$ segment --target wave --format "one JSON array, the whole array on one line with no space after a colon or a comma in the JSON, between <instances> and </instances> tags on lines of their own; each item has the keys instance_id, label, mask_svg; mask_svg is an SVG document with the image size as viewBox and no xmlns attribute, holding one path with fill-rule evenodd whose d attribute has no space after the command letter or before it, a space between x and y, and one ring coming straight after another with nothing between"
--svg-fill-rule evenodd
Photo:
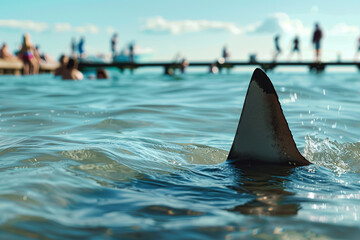
<instances>
[{"instance_id":1,"label":"wave","mask_svg":"<svg viewBox=\"0 0 360 240\"><path fill-rule=\"evenodd\" d=\"M304 155L306 159L315 164L329 168L334 171L340 174L346 172L351 172L360 173L360 142L350 143L340 143L336 141L332 141L328 138L322 139L311 137L307 135L306 138L306 145L304 151Z\"/></svg>"}]
</instances>

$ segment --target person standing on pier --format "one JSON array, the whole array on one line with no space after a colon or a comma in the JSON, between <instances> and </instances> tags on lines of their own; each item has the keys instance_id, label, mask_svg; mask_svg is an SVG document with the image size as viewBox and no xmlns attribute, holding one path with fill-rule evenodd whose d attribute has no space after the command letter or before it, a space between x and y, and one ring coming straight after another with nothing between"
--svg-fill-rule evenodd
<instances>
[{"instance_id":1,"label":"person standing on pier","mask_svg":"<svg viewBox=\"0 0 360 240\"><path fill-rule=\"evenodd\" d=\"M292 49L289 57L289 61L291 57L294 53L297 53L299 61L300 61L301 58L300 45L299 37L297 36L295 36L295 38L293 40Z\"/></svg>"},{"instance_id":2,"label":"person standing on pier","mask_svg":"<svg viewBox=\"0 0 360 240\"><path fill-rule=\"evenodd\" d=\"M118 39L118 35L116 32L111 39L111 44L112 58L114 59L117 54L117 49Z\"/></svg>"},{"instance_id":3,"label":"person standing on pier","mask_svg":"<svg viewBox=\"0 0 360 240\"><path fill-rule=\"evenodd\" d=\"M315 26L315 30L313 34L312 43L313 41L315 52L315 61L316 63L320 62L321 52L321 40L323 36L322 30L320 28L318 23L316 23Z\"/></svg>"},{"instance_id":4,"label":"person standing on pier","mask_svg":"<svg viewBox=\"0 0 360 240\"><path fill-rule=\"evenodd\" d=\"M230 54L226 45L225 45L223 49L222 56L224 60L224 62L228 62L227 61L230 56Z\"/></svg>"},{"instance_id":5,"label":"person standing on pier","mask_svg":"<svg viewBox=\"0 0 360 240\"><path fill-rule=\"evenodd\" d=\"M135 51L135 43L133 42L131 42L129 46L129 54L130 62L133 63L134 63Z\"/></svg>"},{"instance_id":6,"label":"person standing on pier","mask_svg":"<svg viewBox=\"0 0 360 240\"><path fill-rule=\"evenodd\" d=\"M24 67L23 68L23 73L24 75L33 74L38 74L39 72L39 60L38 62L39 57L37 56L37 52L34 46L31 41L30 36L28 33L24 34L23 41L21 49L18 54L21 59L22 59Z\"/></svg>"},{"instance_id":7,"label":"person standing on pier","mask_svg":"<svg viewBox=\"0 0 360 240\"><path fill-rule=\"evenodd\" d=\"M186 66L187 68L189 66L189 62L185 59L187 58L183 58L180 64L180 68L179 66L180 71L182 74L185 73Z\"/></svg>"},{"instance_id":8,"label":"person standing on pier","mask_svg":"<svg viewBox=\"0 0 360 240\"><path fill-rule=\"evenodd\" d=\"M71 56L76 56L76 42L75 38L72 38L71 43L71 47L70 45L71 49Z\"/></svg>"},{"instance_id":9,"label":"person standing on pier","mask_svg":"<svg viewBox=\"0 0 360 240\"><path fill-rule=\"evenodd\" d=\"M274 63L276 61L278 56L281 54L281 50L279 42L280 36L281 35L276 35L274 39L275 49L274 57L273 59Z\"/></svg>"},{"instance_id":10,"label":"person standing on pier","mask_svg":"<svg viewBox=\"0 0 360 240\"><path fill-rule=\"evenodd\" d=\"M78 44L78 48L79 56L80 58L84 58L85 56L85 52L84 47L85 39L83 36L80 40L80 42Z\"/></svg>"},{"instance_id":11,"label":"person standing on pier","mask_svg":"<svg viewBox=\"0 0 360 240\"><path fill-rule=\"evenodd\" d=\"M358 37L356 45L356 50L354 58L354 61L357 62L358 61L358 57L360 50L360 37Z\"/></svg>"}]
</instances>

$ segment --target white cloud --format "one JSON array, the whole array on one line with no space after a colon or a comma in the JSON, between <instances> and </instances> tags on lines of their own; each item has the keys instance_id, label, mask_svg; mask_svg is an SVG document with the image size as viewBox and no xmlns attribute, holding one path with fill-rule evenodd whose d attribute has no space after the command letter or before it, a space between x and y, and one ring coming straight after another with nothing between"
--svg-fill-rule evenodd
<instances>
[{"instance_id":1,"label":"white cloud","mask_svg":"<svg viewBox=\"0 0 360 240\"><path fill-rule=\"evenodd\" d=\"M106 32L110 34L111 34L115 33L115 29L113 27L109 26L106 28Z\"/></svg>"},{"instance_id":2,"label":"white cloud","mask_svg":"<svg viewBox=\"0 0 360 240\"><path fill-rule=\"evenodd\" d=\"M53 29L57 32L64 32L71 31L72 29L72 28L71 24L67 23L57 23L54 25L55 29Z\"/></svg>"},{"instance_id":3,"label":"white cloud","mask_svg":"<svg viewBox=\"0 0 360 240\"><path fill-rule=\"evenodd\" d=\"M89 32L90 33L95 34L99 32L99 28L97 26L90 24L89 25L73 27L73 30L76 32L81 33L85 33Z\"/></svg>"},{"instance_id":4,"label":"white cloud","mask_svg":"<svg viewBox=\"0 0 360 240\"><path fill-rule=\"evenodd\" d=\"M226 31L235 34L239 34L243 31L239 28L233 23L229 22L214 21L202 20L189 20L173 21L169 21L159 16L157 17L147 19L144 28L143 26L143 31L147 32L156 33L163 33L180 34L186 32L198 32L207 30L211 30Z\"/></svg>"},{"instance_id":5,"label":"white cloud","mask_svg":"<svg viewBox=\"0 0 360 240\"><path fill-rule=\"evenodd\" d=\"M287 14L283 13L276 13L269 16L269 17L262 21L258 23L253 25L252 29L251 29L247 32L254 33L268 33L270 34L283 33L291 35L299 34L300 35L307 35L311 32L310 28L304 26L302 22L298 19L291 19Z\"/></svg>"},{"instance_id":6,"label":"white cloud","mask_svg":"<svg viewBox=\"0 0 360 240\"><path fill-rule=\"evenodd\" d=\"M350 35L358 35L360 31L359 32L359 27L354 25L349 25L345 23L337 23L333 28L329 30L329 35L333 36Z\"/></svg>"},{"instance_id":7,"label":"white cloud","mask_svg":"<svg viewBox=\"0 0 360 240\"><path fill-rule=\"evenodd\" d=\"M29 31L42 32L49 30L51 30L57 32L75 32L84 34L85 33L89 33L96 34L99 32L99 28L96 25L90 24L82 26L73 26L69 23L64 22L62 23L56 23L51 26L47 23L43 22L37 22L29 20L22 20L4 19L0 19L0 28L6 28L17 29L25 31Z\"/></svg>"},{"instance_id":8,"label":"white cloud","mask_svg":"<svg viewBox=\"0 0 360 240\"><path fill-rule=\"evenodd\" d=\"M219 30L229 32L233 34L249 33L260 34L271 34L282 33L294 35L296 34L303 35L307 35L311 32L310 28L305 27L299 19L291 19L286 13L274 13L264 20L241 27L238 26L234 23L228 22L201 20L189 20L169 21L160 16L147 19L145 24L143 27L143 31L153 33L161 33L180 34L186 32L198 32L208 30Z\"/></svg>"},{"instance_id":9,"label":"white cloud","mask_svg":"<svg viewBox=\"0 0 360 240\"><path fill-rule=\"evenodd\" d=\"M69 23L55 23L54 26L54 31L57 32L75 32L83 34L85 33L89 33L96 34L99 32L99 28L96 26L92 24L90 24L82 26L73 26Z\"/></svg>"},{"instance_id":10,"label":"white cloud","mask_svg":"<svg viewBox=\"0 0 360 240\"><path fill-rule=\"evenodd\" d=\"M44 31L48 29L48 24L43 22L38 22L27 20L19 20L7 19L3 19L1 20L0 21L0 27L10 28L14 29L29 30L40 32Z\"/></svg>"}]
</instances>

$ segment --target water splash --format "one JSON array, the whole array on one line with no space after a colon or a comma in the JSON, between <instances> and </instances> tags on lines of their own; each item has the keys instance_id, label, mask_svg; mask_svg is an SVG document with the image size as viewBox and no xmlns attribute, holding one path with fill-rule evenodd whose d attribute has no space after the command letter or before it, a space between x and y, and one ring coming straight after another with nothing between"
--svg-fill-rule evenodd
<instances>
[{"instance_id":1,"label":"water splash","mask_svg":"<svg viewBox=\"0 0 360 240\"><path fill-rule=\"evenodd\" d=\"M341 174L347 172L353 172L360 173L360 142L352 143L340 143L336 141L331 141L329 138L321 139L307 135L306 138L306 145L304 151L304 156L311 162L315 164L329 168L335 172Z\"/></svg>"}]
</instances>

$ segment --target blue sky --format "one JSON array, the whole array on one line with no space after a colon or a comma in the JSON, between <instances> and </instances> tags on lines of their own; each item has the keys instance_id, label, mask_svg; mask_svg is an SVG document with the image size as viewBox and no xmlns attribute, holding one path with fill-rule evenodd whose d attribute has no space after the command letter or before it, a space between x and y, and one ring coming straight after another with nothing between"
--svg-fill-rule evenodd
<instances>
[{"instance_id":1,"label":"blue sky","mask_svg":"<svg viewBox=\"0 0 360 240\"><path fill-rule=\"evenodd\" d=\"M152 60L171 60L179 52L190 60L213 60L220 56L222 47L226 44L230 51L232 60L247 60L249 53L256 53L259 59L271 59L273 52L273 38L275 34L281 34L280 42L284 52L279 58L286 61L290 48L290 41L297 34L301 34L302 59L312 59L313 53L310 42L314 22L319 22L324 31L325 38L323 44L324 54L324 60L335 60L340 53L343 60L353 58L357 39L360 32L360 2L355 0L343 1L304 0L300 1L267 0L251 1L234 0L215 1L211 0L203 1L190 0L176 1L154 0L150 1L140 0L136 1L108 0L64 0L60 1L50 0L46 1L34 0L30 1L19 0L3 3L0 12L0 42L7 42L11 50L15 50L21 42L21 37L24 32L29 32L34 43L40 45L42 50L49 53L55 57L62 53L70 53L70 41L73 36L78 40L82 36L86 36L85 48L89 54L110 53L110 38L114 30L119 33L119 48L134 40L141 47L152 51Z\"/></svg>"}]
</instances>

